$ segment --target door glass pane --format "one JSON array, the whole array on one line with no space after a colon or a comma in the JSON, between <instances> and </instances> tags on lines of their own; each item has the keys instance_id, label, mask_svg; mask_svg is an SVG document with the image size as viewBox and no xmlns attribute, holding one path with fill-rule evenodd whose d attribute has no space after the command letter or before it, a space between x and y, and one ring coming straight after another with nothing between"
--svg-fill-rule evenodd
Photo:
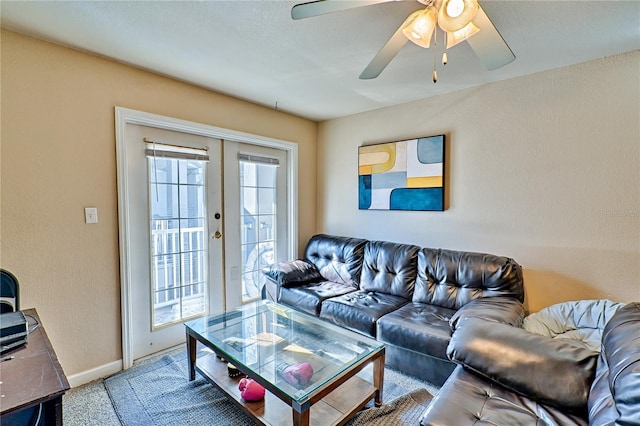
<instances>
[{"instance_id":1,"label":"door glass pane","mask_svg":"<svg viewBox=\"0 0 640 426\"><path fill-rule=\"evenodd\" d=\"M261 168L260 167L260 172L258 176L259 181L258 183L261 188L273 188L275 187L277 167L271 166L266 166Z\"/></svg>"},{"instance_id":2,"label":"door glass pane","mask_svg":"<svg viewBox=\"0 0 640 426\"><path fill-rule=\"evenodd\" d=\"M186 184L203 185L204 171L205 163L201 161L196 161L190 160L188 161L178 161L178 168L180 175L180 182Z\"/></svg>"},{"instance_id":3,"label":"door glass pane","mask_svg":"<svg viewBox=\"0 0 640 426\"><path fill-rule=\"evenodd\" d=\"M265 266L273 263L275 249L276 223L276 166L269 164L254 163L246 161L240 161L241 203L241 213L242 286L242 299L243 303L259 298L264 279L261 269Z\"/></svg>"},{"instance_id":4,"label":"door glass pane","mask_svg":"<svg viewBox=\"0 0 640 426\"><path fill-rule=\"evenodd\" d=\"M175 231L179 229L179 220L155 219L151 219L151 248L152 256L156 256L168 253L175 253L180 251L178 235Z\"/></svg>"},{"instance_id":5,"label":"door glass pane","mask_svg":"<svg viewBox=\"0 0 640 426\"><path fill-rule=\"evenodd\" d=\"M195 317L204 314L207 308L206 304L207 258L206 230L205 165L204 161L167 158L152 158L148 160L149 180L150 214L152 301L152 323L154 329Z\"/></svg>"},{"instance_id":6,"label":"door glass pane","mask_svg":"<svg viewBox=\"0 0 640 426\"><path fill-rule=\"evenodd\" d=\"M179 214L178 209L179 204L178 185L168 184L152 183L150 187L151 208L152 214L151 219L170 219L175 218Z\"/></svg>"},{"instance_id":7,"label":"door glass pane","mask_svg":"<svg viewBox=\"0 0 640 426\"><path fill-rule=\"evenodd\" d=\"M275 188L258 188L258 212L261 214L273 214L275 211L275 202L276 204L275 195Z\"/></svg>"},{"instance_id":8,"label":"door glass pane","mask_svg":"<svg viewBox=\"0 0 640 426\"><path fill-rule=\"evenodd\" d=\"M255 215L258 211L258 191L257 187L253 187L241 186L241 206L244 214Z\"/></svg>"},{"instance_id":9,"label":"door glass pane","mask_svg":"<svg viewBox=\"0 0 640 426\"><path fill-rule=\"evenodd\" d=\"M154 183L170 183L175 181L178 168L178 164L174 161L160 157L156 158L154 162L150 163L150 181Z\"/></svg>"},{"instance_id":10,"label":"door glass pane","mask_svg":"<svg viewBox=\"0 0 640 426\"><path fill-rule=\"evenodd\" d=\"M154 328L162 326L162 325L176 322L180 320L180 287L172 289L154 292L153 304L154 308L153 324Z\"/></svg>"},{"instance_id":11,"label":"door glass pane","mask_svg":"<svg viewBox=\"0 0 640 426\"><path fill-rule=\"evenodd\" d=\"M155 277L155 283L156 291L160 291L166 289L180 286L180 270L179 266L180 256L177 252L173 254L152 256L152 272Z\"/></svg>"},{"instance_id":12,"label":"door glass pane","mask_svg":"<svg viewBox=\"0 0 640 426\"><path fill-rule=\"evenodd\" d=\"M199 282L182 288L183 293L182 298L183 302L182 307L182 318L192 318L200 315L205 312L206 307L205 305L205 301L200 295L204 293L205 282Z\"/></svg>"},{"instance_id":13,"label":"door glass pane","mask_svg":"<svg viewBox=\"0 0 640 426\"><path fill-rule=\"evenodd\" d=\"M203 218L206 206L204 199L204 185L180 185L179 188L180 210L180 218Z\"/></svg>"},{"instance_id":14,"label":"door glass pane","mask_svg":"<svg viewBox=\"0 0 640 426\"><path fill-rule=\"evenodd\" d=\"M185 220L180 220L180 234L181 250L185 252L200 250L204 250L206 241L205 236L205 224L204 219L187 219Z\"/></svg>"},{"instance_id":15,"label":"door glass pane","mask_svg":"<svg viewBox=\"0 0 640 426\"><path fill-rule=\"evenodd\" d=\"M274 237L275 215L258 215L260 221L258 227L259 227L258 232L259 237L259 241L264 242L268 242L272 241Z\"/></svg>"},{"instance_id":16,"label":"door glass pane","mask_svg":"<svg viewBox=\"0 0 640 426\"><path fill-rule=\"evenodd\" d=\"M257 164L246 162L242 162L241 167L242 168L241 173L241 187L250 187L254 188L257 187Z\"/></svg>"},{"instance_id":17,"label":"door glass pane","mask_svg":"<svg viewBox=\"0 0 640 426\"><path fill-rule=\"evenodd\" d=\"M248 244L255 243L258 239L258 225L256 221L256 215L249 213L246 209L241 216L241 228L242 244ZM243 252L245 248L243 245Z\"/></svg>"}]
</instances>

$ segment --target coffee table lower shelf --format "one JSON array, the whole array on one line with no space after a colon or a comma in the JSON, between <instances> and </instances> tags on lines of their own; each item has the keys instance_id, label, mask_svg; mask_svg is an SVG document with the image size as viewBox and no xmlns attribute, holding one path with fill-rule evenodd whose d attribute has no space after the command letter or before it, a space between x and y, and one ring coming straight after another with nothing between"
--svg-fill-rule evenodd
<instances>
[{"instance_id":1,"label":"coffee table lower shelf","mask_svg":"<svg viewBox=\"0 0 640 426\"><path fill-rule=\"evenodd\" d=\"M241 378L229 378L226 363L217 359L215 355L208 355L197 359L195 369L209 382L221 390L238 406L258 422L265 425L278 426L292 425L293 419L292 407L267 391L264 400L259 402L246 402L241 399L238 384ZM371 383L357 376L353 376L321 400L310 407L309 423L314 426L341 425L348 421L374 397L376 389Z\"/></svg>"}]
</instances>

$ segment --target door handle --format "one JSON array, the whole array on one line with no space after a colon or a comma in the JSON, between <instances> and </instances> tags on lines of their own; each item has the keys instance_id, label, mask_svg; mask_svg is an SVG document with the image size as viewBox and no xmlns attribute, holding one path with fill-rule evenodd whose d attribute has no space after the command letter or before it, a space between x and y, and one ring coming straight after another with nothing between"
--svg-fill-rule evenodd
<instances>
[{"instance_id":1,"label":"door handle","mask_svg":"<svg viewBox=\"0 0 640 426\"><path fill-rule=\"evenodd\" d=\"M214 234L214 238L216 239L220 239L222 237L222 233L220 231L216 231Z\"/></svg>"}]
</instances>

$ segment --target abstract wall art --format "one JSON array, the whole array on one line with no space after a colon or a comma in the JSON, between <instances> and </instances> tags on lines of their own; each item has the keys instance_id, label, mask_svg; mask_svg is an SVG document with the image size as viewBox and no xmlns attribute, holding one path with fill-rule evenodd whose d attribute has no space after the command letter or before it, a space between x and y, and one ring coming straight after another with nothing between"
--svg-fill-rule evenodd
<instances>
[{"instance_id":1,"label":"abstract wall art","mask_svg":"<svg viewBox=\"0 0 640 426\"><path fill-rule=\"evenodd\" d=\"M444 211L444 195L445 135L439 135L415 139L371 145L359 146L358 151L359 181L359 210L406 210L429 211Z\"/></svg>"}]
</instances>

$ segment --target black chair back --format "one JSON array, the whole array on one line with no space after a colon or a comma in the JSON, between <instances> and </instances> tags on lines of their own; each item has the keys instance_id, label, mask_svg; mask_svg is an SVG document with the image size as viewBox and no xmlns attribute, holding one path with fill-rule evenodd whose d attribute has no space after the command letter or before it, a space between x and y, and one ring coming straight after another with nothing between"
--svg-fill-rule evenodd
<instances>
[{"instance_id":1,"label":"black chair back","mask_svg":"<svg viewBox=\"0 0 640 426\"><path fill-rule=\"evenodd\" d=\"M0 268L1 281L0 292L0 313L14 312L20 310L19 303L19 284L17 278L10 272Z\"/></svg>"}]
</instances>

